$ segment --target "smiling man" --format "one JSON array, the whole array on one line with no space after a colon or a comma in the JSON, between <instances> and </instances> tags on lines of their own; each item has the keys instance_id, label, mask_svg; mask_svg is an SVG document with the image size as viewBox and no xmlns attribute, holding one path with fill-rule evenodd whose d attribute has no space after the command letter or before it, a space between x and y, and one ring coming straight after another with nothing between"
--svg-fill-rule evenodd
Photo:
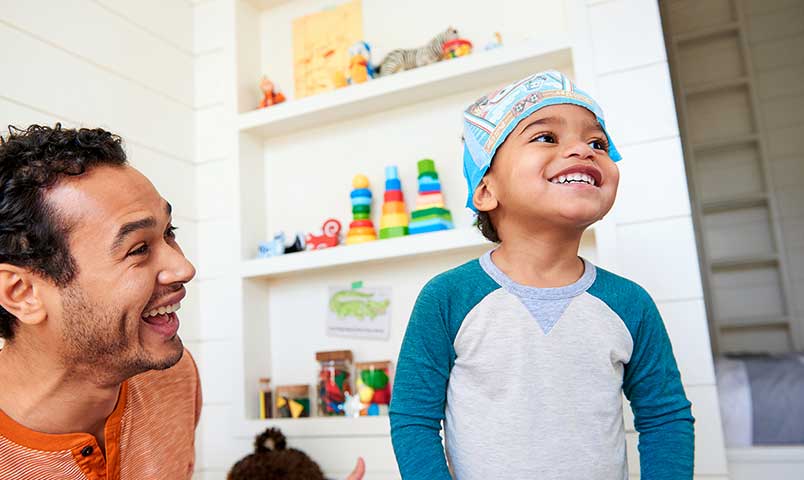
<instances>
[{"instance_id":1,"label":"smiling man","mask_svg":"<svg viewBox=\"0 0 804 480\"><path fill-rule=\"evenodd\" d=\"M12 129L0 144L0 335L4 344L0 350L0 473L2 480L78 479L179 479L192 477L194 458L194 434L201 408L200 388L196 366L177 335L179 321L176 312L195 271L176 241L170 205L141 173L127 164L120 138L101 129L64 129L58 124L53 128L34 125L25 130Z\"/></svg>"}]
</instances>

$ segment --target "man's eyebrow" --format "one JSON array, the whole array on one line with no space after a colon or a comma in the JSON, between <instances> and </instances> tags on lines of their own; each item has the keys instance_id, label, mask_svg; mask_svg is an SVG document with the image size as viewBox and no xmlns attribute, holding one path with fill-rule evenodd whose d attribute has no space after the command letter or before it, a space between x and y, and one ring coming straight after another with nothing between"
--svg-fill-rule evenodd
<instances>
[{"instance_id":1,"label":"man's eyebrow","mask_svg":"<svg viewBox=\"0 0 804 480\"><path fill-rule=\"evenodd\" d=\"M171 216L172 214L172 205L168 202L166 200L165 205L165 210L168 216Z\"/></svg>"},{"instance_id":2,"label":"man's eyebrow","mask_svg":"<svg viewBox=\"0 0 804 480\"><path fill-rule=\"evenodd\" d=\"M113 242L110 250L115 251L121 246L127 236L139 230L156 227L156 220L153 216L141 219L126 223L121 226Z\"/></svg>"}]
</instances>

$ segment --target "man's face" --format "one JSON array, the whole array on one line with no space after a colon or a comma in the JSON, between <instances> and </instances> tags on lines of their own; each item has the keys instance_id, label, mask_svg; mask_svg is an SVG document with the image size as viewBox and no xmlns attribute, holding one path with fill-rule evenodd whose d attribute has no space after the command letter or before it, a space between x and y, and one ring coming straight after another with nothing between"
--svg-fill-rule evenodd
<instances>
[{"instance_id":1,"label":"man's face","mask_svg":"<svg viewBox=\"0 0 804 480\"><path fill-rule=\"evenodd\" d=\"M47 288L44 294L48 316L47 333L58 346L62 360L69 366L88 366L101 378L120 380L151 369L163 369L174 365L182 357L183 345L177 334L178 318L173 312L185 295L184 285L194 277L195 271L176 242L171 221L171 208L144 176L132 167L95 167L84 175L63 180L48 192L46 200L69 227L68 244L77 268L77 274L68 286Z\"/></svg>"},{"instance_id":2,"label":"man's face","mask_svg":"<svg viewBox=\"0 0 804 480\"><path fill-rule=\"evenodd\" d=\"M615 199L619 180L619 171L607 152L605 133L591 112L580 106L561 104L542 108L520 122L498 150L486 180L492 185L499 204L498 218L502 221L510 217L517 225L538 222L539 226L549 225L576 228L584 228L602 218L611 208Z\"/></svg>"}]
</instances>

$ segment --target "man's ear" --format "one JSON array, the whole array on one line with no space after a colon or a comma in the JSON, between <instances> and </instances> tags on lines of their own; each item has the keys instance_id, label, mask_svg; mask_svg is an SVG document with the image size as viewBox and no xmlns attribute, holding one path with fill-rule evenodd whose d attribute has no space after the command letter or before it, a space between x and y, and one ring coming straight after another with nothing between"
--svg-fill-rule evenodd
<instances>
[{"instance_id":1,"label":"man's ear","mask_svg":"<svg viewBox=\"0 0 804 480\"><path fill-rule=\"evenodd\" d=\"M490 181L488 176L485 176L475 190L472 198L475 208L479 211L483 211L487 212L495 209L499 203L494 191L494 187Z\"/></svg>"},{"instance_id":2,"label":"man's ear","mask_svg":"<svg viewBox=\"0 0 804 480\"><path fill-rule=\"evenodd\" d=\"M39 295L41 283L36 275L24 268L8 264L0 264L0 305L22 323L33 325L41 323L46 317L46 310L43 302Z\"/></svg>"}]
</instances>

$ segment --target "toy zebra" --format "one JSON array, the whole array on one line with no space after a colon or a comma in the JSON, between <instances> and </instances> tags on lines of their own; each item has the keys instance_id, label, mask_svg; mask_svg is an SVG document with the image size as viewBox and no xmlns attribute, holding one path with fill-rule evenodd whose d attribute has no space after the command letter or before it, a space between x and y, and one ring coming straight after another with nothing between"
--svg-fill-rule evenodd
<instances>
[{"instance_id":1,"label":"toy zebra","mask_svg":"<svg viewBox=\"0 0 804 480\"><path fill-rule=\"evenodd\" d=\"M415 49L397 49L392 51L384 58L379 67L379 76L384 76L402 71L411 69L434 63L441 60L444 43L458 38L458 31L450 26L449 28L435 37L425 46Z\"/></svg>"}]
</instances>

